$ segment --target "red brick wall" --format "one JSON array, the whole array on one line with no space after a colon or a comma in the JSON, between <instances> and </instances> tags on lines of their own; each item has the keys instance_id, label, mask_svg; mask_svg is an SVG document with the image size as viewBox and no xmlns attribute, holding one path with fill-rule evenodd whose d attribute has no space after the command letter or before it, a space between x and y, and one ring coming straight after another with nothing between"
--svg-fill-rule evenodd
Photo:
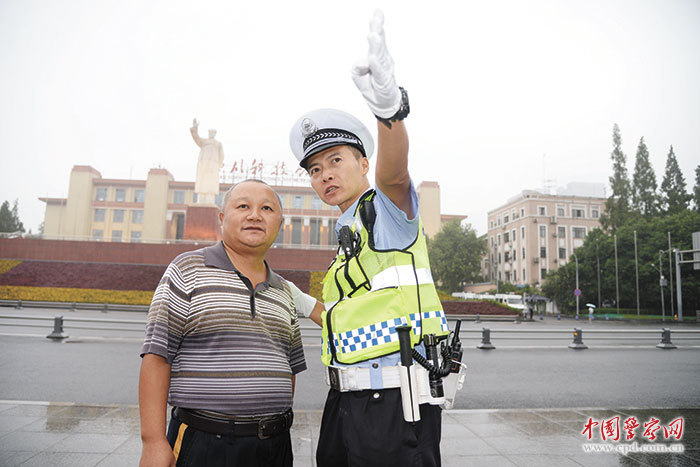
<instances>
[{"instance_id":1,"label":"red brick wall","mask_svg":"<svg viewBox=\"0 0 700 467\"><path fill-rule=\"evenodd\" d=\"M166 265L180 253L200 248L210 243L192 244L163 244L52 240L18 238L14 239L2 238L0 242L0 258L5 259L110 263ZM326 270L335 253L330 250L310 250L271 248L267 255L267 261L273 269L310 271L317 270Z\"/></svg>"}]
</instances>

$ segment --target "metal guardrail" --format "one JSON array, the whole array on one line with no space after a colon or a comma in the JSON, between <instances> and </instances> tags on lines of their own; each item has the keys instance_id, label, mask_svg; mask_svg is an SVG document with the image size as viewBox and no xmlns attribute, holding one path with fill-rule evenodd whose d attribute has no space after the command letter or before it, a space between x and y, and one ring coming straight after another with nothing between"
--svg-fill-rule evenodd
<instances>
[{"instance_id":1,"label":"metal guardrail","mask_svg":"<svg viewBox=\"0 0 700 467\"><path fill-rule=\"evenodd\" d=\"M11 320L23 322L0 322L0 326L40 327L45 329L49 325L43 324L26 323L22 321L44 321L53 322L53 329L47 338L61 340L69 337L65 332L66 328L75 329L144 332L145 319L117 319L52 316L32 316L0 315L0 320ZM481 330L475 329L462 329L460 334L481 334L481 342L475 347L484 350L491 350L497 348L491 341L491 333L502 334L513 334L518 335L518 340L563 340L571 331L564 329L498 329L482 328ZM655 348L666 349L674 349L678 347L671 342L671 335L675 334L674 340L693 340L700 339L700 330L661 328L661 339ZM594 329L585 331L587 335L636 334L651 334L647 337L616 336L615 340L619 341L644 339L657 340L659 330L647 329ZM568 348L578 350L589 348L583 341L583 330L575 327L572 334L573 339ZM299 327L303 330L320 330L319 326L303 324ZM132 325L136 327L124 327L104 326L109 324ZM587 337L587 339L606 339L606 337ZM557 337L543 337L543 335L557 334ZM99 324L96 326L85 326L84 323ZM691 337L682 337L683 333ZM524 334L533 334L536 336L528 336ZM306 318L302 323L310 321ZM650 336L657 333L657 337Z\"/></svg>"},{"instance_id":2,"label":"metal guardrail","mask_svg":"<svg viewBox=\"0 0 700 467\"><path fill-rule=\"evenodd\" d=\"M39 301L7 300L0 300L0 306L11 307L16 309L31 308L46 308L72 310L83 310L120 311L147 312L149 307L146 305L133 305L119 304L97 303L63 302Z\"/></svg>"}]
</instances>

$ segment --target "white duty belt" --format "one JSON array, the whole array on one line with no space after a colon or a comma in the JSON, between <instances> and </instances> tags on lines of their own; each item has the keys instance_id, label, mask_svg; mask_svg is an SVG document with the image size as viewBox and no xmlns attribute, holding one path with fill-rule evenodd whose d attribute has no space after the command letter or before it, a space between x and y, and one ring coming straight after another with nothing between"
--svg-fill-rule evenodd
<instances>
[{"instance_id":1,"label":"white duty belt","mask_svg":"<svg viewBox=\"0 0 700 467\"><path fill-rule=\"evenodd\" d=\"M436 398L431 397L428 371L420 365L415 365L415 372L418 385L419 404L428 403L434 405L440 405L445 409L451 409L454 403L456 392L462 389L466 374L466 365L460 362L460 373L451 373L443 379L444 397ZM372 389L380 389L372 387L370 376L370 369L352 366L344 367L329 366L326 375L326 382L332 388L341 392L358 391ZM382 389L401 388L400 366L381 367L382 375Z\"/></svg>"}]
</instances>

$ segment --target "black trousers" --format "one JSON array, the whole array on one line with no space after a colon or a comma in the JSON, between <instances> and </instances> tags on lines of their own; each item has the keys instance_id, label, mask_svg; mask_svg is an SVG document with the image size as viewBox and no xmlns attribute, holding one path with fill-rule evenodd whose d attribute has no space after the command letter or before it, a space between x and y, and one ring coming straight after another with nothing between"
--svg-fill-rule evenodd
<instances>
[{"instance_id":1,"label":"black trousers","mask_svg":"<svg viewBox=\"0 0 700 467\"><path fill-rule=\"evenodd\" d=\"M394 389L341 392L331 389L328 394L323 414L316 457L318 467L341 467L402 466L439 467L441 463L439 443L441 436L441 407L427 404L420 405L421 420L414 424L404 422L400 389Z\"/></svg>"},{"instance_id":2,"label":"black trousers","mask_svg":"<svg viewBox=\"0 0 700 467\"><path fill-rule=\"evenodd\" d=\"M289 430L277 436L263 440L253 436L247 437L235 437L224 435L217 435L197 430L179 421L176 417L172 417L167 432L167 438L176 456L176 467L222 467L226 466L265 467L271 466L280 467L291 467L293 463L292 447Z\"/></svg>"}]
</instances>

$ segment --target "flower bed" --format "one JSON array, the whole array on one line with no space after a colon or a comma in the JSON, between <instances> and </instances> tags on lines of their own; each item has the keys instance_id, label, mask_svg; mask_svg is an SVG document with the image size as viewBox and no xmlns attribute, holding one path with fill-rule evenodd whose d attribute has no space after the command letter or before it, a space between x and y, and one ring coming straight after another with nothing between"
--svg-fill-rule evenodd
<instances>
[{"instance_id":1,"label":"flower bed","mask_svg":"<svg viewBox=\"0 0 700 467\"><path fill-rule=\"evenodd\" d=\"M44 287L18 286L12 286L0 285L0 299L11 300L36 301L65 302L88 303L103 303L137 305L149 305L153 296L153 291L125 290L107 290L76 288Z\"/></svg>"}]
</instances>

